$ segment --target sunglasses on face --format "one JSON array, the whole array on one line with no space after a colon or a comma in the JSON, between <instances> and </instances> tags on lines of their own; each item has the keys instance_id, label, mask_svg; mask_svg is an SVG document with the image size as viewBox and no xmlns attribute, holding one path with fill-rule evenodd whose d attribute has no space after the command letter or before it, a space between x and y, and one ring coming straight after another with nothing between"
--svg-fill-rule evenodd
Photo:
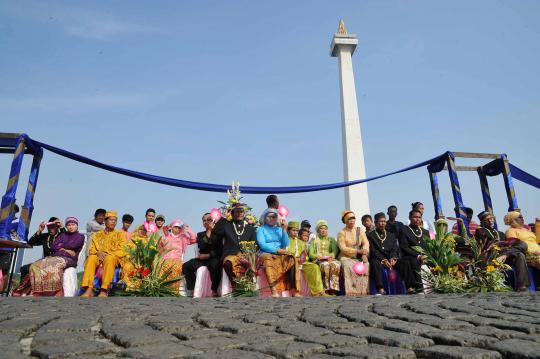
<instances>
[{"instance_id":1,"label":"sunglasses on face","mask_svg":"<svg viewBox=\"0 0 540 359\"><path fill-rule=\"evenodd\" d=\"M212 222L212 219L210 218L206 218L208 219L203 219L203 222Z\"/></svg>"},{"instance_id":2,"label":"sunglasses on face","mask_svg":"<svg viewBox=\"0 0 540 359\"><path fill-rule=\"evenodd\" d=\"M270 215L266 217L269 218L275 219L278 217L275 215Z\"/></svg>"}]
</instances>

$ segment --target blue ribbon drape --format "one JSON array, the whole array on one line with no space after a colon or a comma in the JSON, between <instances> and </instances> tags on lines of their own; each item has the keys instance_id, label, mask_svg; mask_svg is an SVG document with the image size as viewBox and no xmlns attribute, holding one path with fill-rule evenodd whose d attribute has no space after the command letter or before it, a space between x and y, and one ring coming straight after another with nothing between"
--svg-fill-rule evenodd
<instances>
[{"instance_id":1,"label":"blue ribbon drape","mask_svg":"<svg viewBox=\"0 0 540 359\"><path fill-rule=\"evenodd\" d=\"M513 178L530 185L538 189L540 189L540 179L511 164L509 164L511 173Z\"/></svg>"},{"instance_id":2,"label":"blue ribbon drape","mask_svg":"<svg viewBox=\"0 0 540 359\"><path fill-rule=\"evenodd\" d=\"M109 171L128 176L156 183L182 188L214 192L225 192L231 187L228 185L224 185L200 182L189 181L154 175L110 165L79 155L57 147L35 140L24 134L25 139L33 146L41 147L59 155L79 162ZM437 167L444 166L444 162L449 152L445 153L430 159L401 169L376 176L358 180L317 185L298 186L286 187L268 187L242 186L242 192L246 194L277 194L296 193L320 191L341 188L371 181L408 171L426 166ZM528 176L535 177L528 174Z\"/></svg>"}]
</instances>

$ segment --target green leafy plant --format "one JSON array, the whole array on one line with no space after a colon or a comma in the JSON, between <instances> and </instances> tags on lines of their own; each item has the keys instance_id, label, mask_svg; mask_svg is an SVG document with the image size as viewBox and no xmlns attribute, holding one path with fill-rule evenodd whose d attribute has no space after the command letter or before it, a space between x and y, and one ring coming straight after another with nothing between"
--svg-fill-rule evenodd
<instances>
[{"instance_id":1,"label":"green leafy plant","mask_svg":"<svg viewBox=\"0 0 540 359\"><path fill-rule=\"evenodd\" d=\"M457 266L462 260L460 254L455 252L455 241L451 234L446 232L447 227L436 222L436 228L435 239L431 240L430 238L424 238L425 248L418 246L414 248L418 253L427 257L426 263L434 272L447 274L451 272L455 272L457 270Z\"/></svg>"},{"instance_id":2,"label":"green leafy plant","mask_svg":"<svg viewBox=\"0 0 540 359\"><path fill-rule=\"evenodd\" d=\"M481 241L473 237L470 241L471 257L467 259L468 287L468 292L504 292L513 290L506 284L506 273L511 267L504 263L498 260L501 251L498 245L493 242L487 242Z\"/></svg>"},{"instance_id":3,"label":"green leafy plant","mask_svg":"<svg viewBox=\"0 0 540 359\"><path fill-rule=\"evenodd\" d=\"M153 234L147 241L139 239L132 240L130 245L126 246L125 250L134 266L134 270L128 274L132 285L124 291L115 292L115 295L144 296L147 297L162 297L179 296L178 289L173 285L180 281L182 277L169 278L173 269L171 268L164 270L165 262L162 257L169 251L164 251L160 250L161 238Z\"/></svg>"}]
</instances>

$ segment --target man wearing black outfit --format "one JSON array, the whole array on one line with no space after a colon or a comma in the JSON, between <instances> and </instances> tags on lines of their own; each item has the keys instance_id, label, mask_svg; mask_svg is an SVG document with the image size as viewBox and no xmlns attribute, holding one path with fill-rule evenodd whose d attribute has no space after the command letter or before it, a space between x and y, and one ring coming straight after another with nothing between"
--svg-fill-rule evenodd
<instances>
[{"instance_id":1,"label":"man wearing black outfit","mask_svg":"<svg viewBox=\"0 0 540 359\"><path fill-rule=\"evenodd\" d=\"M205 265L209 270L212 284L211 288L213 296L218 296L218 287L220 283L222 267L221 266L221 257L220 246L212 241L212 230L214 226L210 213L205 213L202 219L205 231L197 233L197 243L199 254L194 258L183 264L182 269L186 282L186 289L192 292L195 286L197 269Z\"/></svg>"},{"instance_id":2,"label":"man wearing black outfit","mask_svg":"<svg viewBox=\"0 0 540 359\"><path fill-rule=\"evenodd\" d=\"M386 223L386 230L389 232L393 233L393 234L397 240L399 240L403 226L404 224L401 222L396 220L398 213L397 207L394 205L392 205L388 207L387 211L388 219Z\"/></svg>"},{"instance_id":3,"label":"man wearing black outfit","mask_svg":"<svg viewBox=\"0 0 540 359\"><path fill-rule=\"evenodd\" d=\"M240 244L243 241L256 242L256 229L245 221L245 205L241 203L236 203L231 209L232 221L227 221L223 216L215 225L212 235L212 240L216 243L221 246L221 250L223 261L223 268L229 277L234 287L234 279L240 277L242 273L246 268L246 264L242 259L242 254Z\"/></svg>"},{"instance_id":4,"label":"man wearing black outfit","mask_svg":"<svg viewBox=\"0 0 540 359\"><path fill-rule=\"evenodd\" d=\"M407 292L410 294L414 293L415 280L409 262L399 259L399 249L398 242L394 234L386 230L387 222L383 212L374 215L375 223L375 230L371 232L367 235L370 246L370 272L371 280L374 281L378 294L386 294L383 287L382 272L384 267L388 270L395 269L404 281L407 288Z\"/></svg>"},{"instance_id":5,"label":"man wearing black outfit","mask_svg":"<svg viewBox=\"0 0 540 359\"><path fill-rule=\"evenodd\" d=\"M28 244L35 246L42 246L43 250L43 257L47 257L51 255L53 242L57 238L59 234L65 231L62 222L56 217L51 217L47 223L40 223L39 227L36 233L28 240ZM20 267L21 279L24 279L28 274L31 263ZM47 230L47 233L42 233L46 226Z\"/></svg>"},{"instance_id":6,"label":"man wearing black outfit","mask_svg":"<svg viewBox=\"0 0 540 359\"><path fill-rule=\"evenodd\" d=\"M409 213L409 218L410 224L402 229L399 241L402 258L404 261L408 262L413 272L414 278L414 285L417 292L423 292L423 286L421 276L421 267L424 263L427 257L418 253L414 248L417 246L425 248L425 238L429 238L429 232L422 227L422 215L420 211L416 210L411 210Z\"/></svg>"},{"instance_id":7,"label":"man wearing black outfit","mask_svg":"<svg viewBox=\"0 0 540 359\"><path fill-rule=\"evenodd\" d=\"M512 243L506 242L505 234L503 232L499 231L494 228L495 220L494 216L488 211L484 211L477 215L482 225L476 229L475 236L476 239L482 248L487 248L493 245L497 245L502 248L501 255L498 259L501 262L513 265L516 276L516 282L517 291L526 291L530 283L529 280L528 269L525 256L528 248L527 244L521 241L516 241Z\"/></svg>"}]
</instances>

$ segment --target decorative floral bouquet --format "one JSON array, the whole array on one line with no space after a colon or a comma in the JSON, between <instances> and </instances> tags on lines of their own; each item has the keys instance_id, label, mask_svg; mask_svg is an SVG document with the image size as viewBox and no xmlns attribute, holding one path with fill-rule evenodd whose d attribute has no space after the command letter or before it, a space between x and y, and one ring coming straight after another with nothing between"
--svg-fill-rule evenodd
<instances>
[{"instance_id":1,"label":"decorative floral bouquet","mask_svg":"<svg viewBox=\"0 0 540 359\"><path fill-rule=\"evenodd\" d=\"M166 251L160 251L161 237L153 235L146 241L140 239L132 240L130 245L126 246L126 250L127 254L134 266L134 270L128 274L131 284L124 292L116 293L118 295L126 295L154 297L179 296L178 290L171 285L180 281L182 277L168 279L172 272L172 268L164 269L164 262L163 257Z\"/></svg>"},{"instance_id":2,"label":"decorative floral bouquet","mask_svg":"<svg viewBox=\"0 0 540 359\"><path fill-rule=\"evenodd\" d=\"M232 181L231 190L227 190L227 202L218 201L222 206L219 208L223 216L227 216L227 221L232 221L232 216L230 213L230 209L237 203L241 203L242 198L243 199L240 188L240 183ZM258 228L259 224L255 215L251 213L252 208L247 206L246 205L246 210L245 221L249 224Z\"/></svg>"},{"instance_id":3,"label":"decorative floral bouquet","mask_svg":"<svg viewBox=\"0 0 540 359\"><path fill-rule=\"evenodd\" d=\"M448 227L442 221L440 225L436 225L436 235L434 240L425 239L426 248L415 247L418 253L427 257L426 263L431 271L422 271L422 278L435 293L458 293L473 292L506 291L511 290L505 283L505 271L509 269L509 266L496 260L500 255L500 249L496 245L481 243L474 238L455 236L447 232ZM456 243L466 246L466 257L462 257L456 250Z\"/></svg>"},{"instance_id":4,"label":"decorative floral bouquet","mask_svg":"<svg viewBox=\"0 0 540 359\"><path fill-rule=\"evenodd\" d=\"M244 269L239 277L234 279L235 285L231 296L238 297L248 297L257 296L259 291L256 288L258 273L258 266L257 255L258 249L255 241L241 241L240 245L242 253L242 257L240 261Z\"/></svg>"}]
</instances>

